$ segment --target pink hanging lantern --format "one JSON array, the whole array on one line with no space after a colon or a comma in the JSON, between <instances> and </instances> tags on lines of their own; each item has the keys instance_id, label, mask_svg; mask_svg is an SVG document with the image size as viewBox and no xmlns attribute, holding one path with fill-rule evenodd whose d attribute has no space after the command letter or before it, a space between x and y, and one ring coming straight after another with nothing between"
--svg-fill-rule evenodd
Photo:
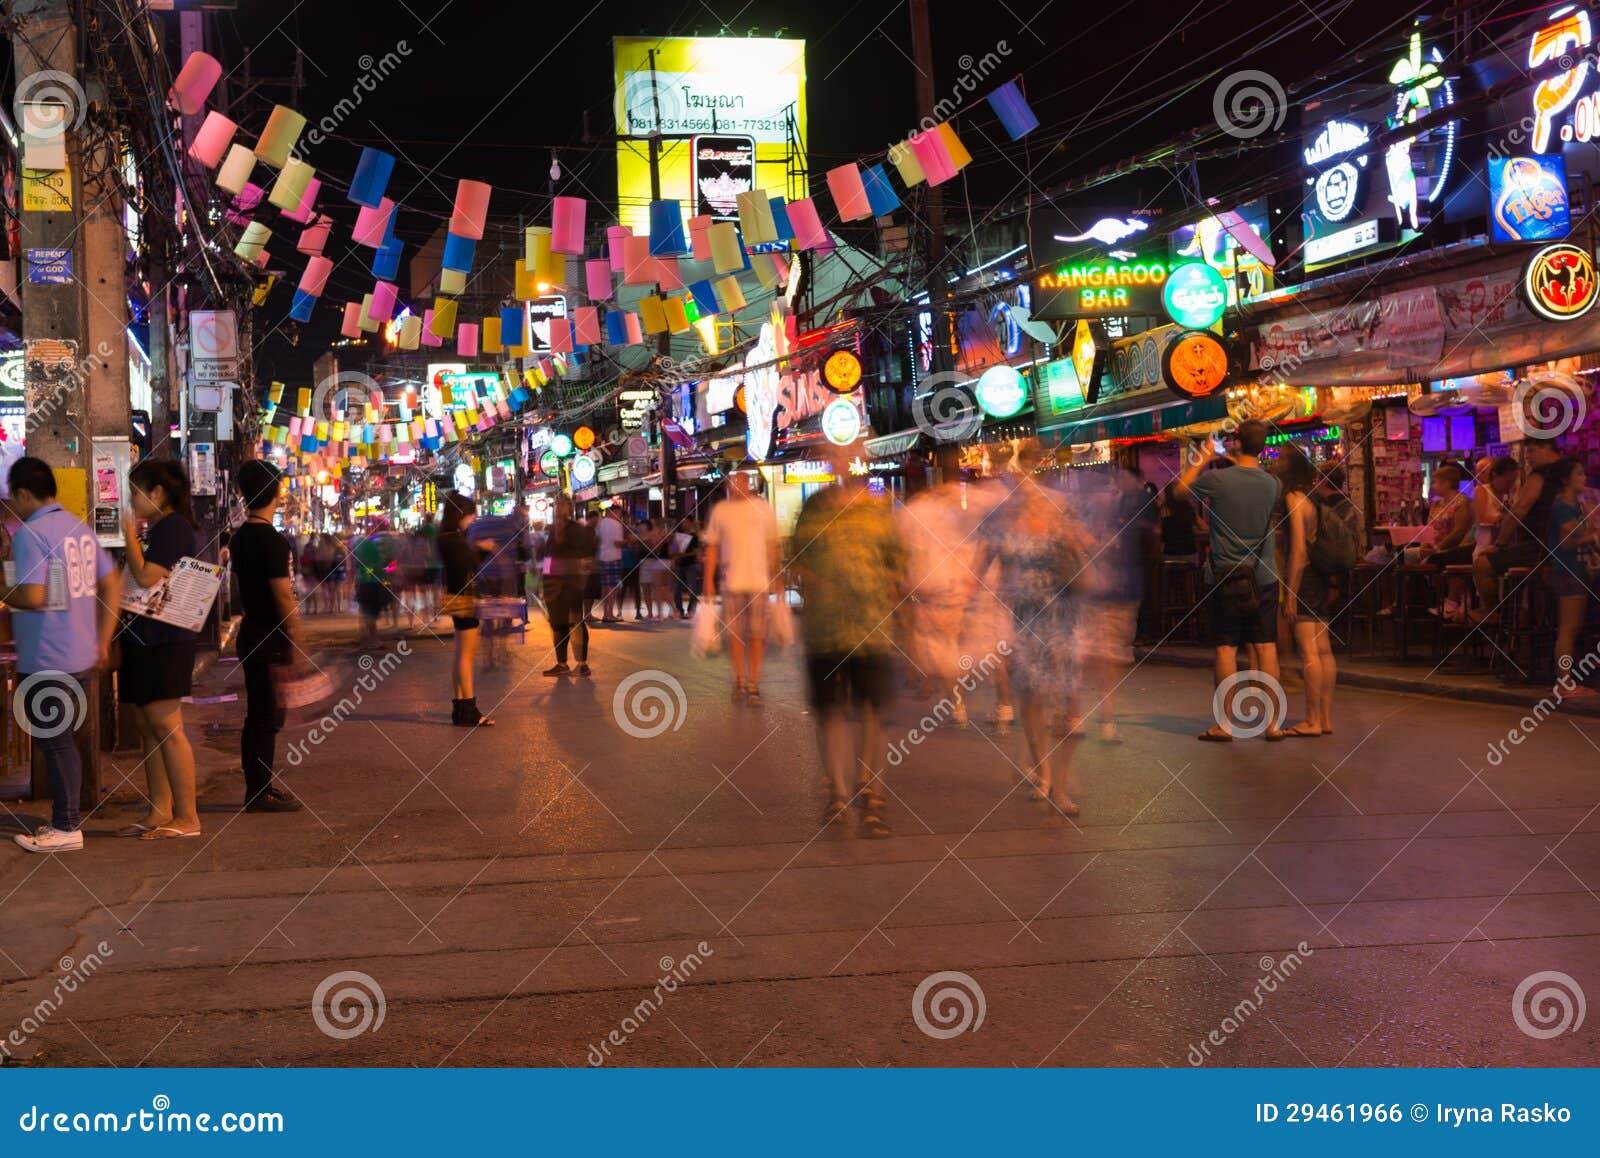
<instances>
[{"instance_id":1,"label":"pink hanging lantern","mask_svg":"<svg viewBox=\"0 0 1600 1158\"><path fill-rule=\"evenodd\" d=\"M632 235L628 226L614 225L607 228L608 256L613 273L621 274L626 272L626 256L625 240Z\"/></svg>"},{"instance_id":2,"label":"pink hanging lantern","mask_svg":"<svg viewBox=\"0 0 1600 1158\"><path fill-rule=\"evenodd\" d=\"M384 197L376 207L363 207L359 210L352 238L355 244L371 248L379 248L383 244L390 216L394 211L394 201Z\"/></svg>"},{"instance_id":3,"label":"pink hanging lantern","mask_svg":"<svg viewBox=\"0 0 1600 1158\"><path fill-rule=\"evenodd\" d=\"M206 100L223 74L222 66L218 60L204 52L192 52L175 78L168 97L169 103L185 116L197 115L204 107Z\"/></svg>"},{"instance_id":4,"label":"pink hanging lantern","mask_svg":"<svg viewBox=\"0 0 1600 1158\"><path fill-rule=\"evenodd\" d=\"M577 257L583 253L586 211L586 199L559 195L553 199L551 247L552 252Z\"/></svg>"},{"instance_id":5,"label":"pink hanging lantern","mask_svg":"<svg viewBox=\"0 0 1600 1158\"><path fill-rule=\"evenodd\" d=\"M585 278L587 295L591 301L601 301L610 299L614 295L611 277L612 271L610 263L607 259L593 259L585 262Z\"/></svg>"},{"instance_id":6,"label":"pink hanging lantern","mask_svg":"<svg viewBox=\"0 0 1600 1158\"><path fill-rule=\"evenodd\" d=\"M237 123L215 110L208 112L188 151L190 157L207 170L214 169L221 163L229 148L237 131Z\"/></svg>"}]
</instances>

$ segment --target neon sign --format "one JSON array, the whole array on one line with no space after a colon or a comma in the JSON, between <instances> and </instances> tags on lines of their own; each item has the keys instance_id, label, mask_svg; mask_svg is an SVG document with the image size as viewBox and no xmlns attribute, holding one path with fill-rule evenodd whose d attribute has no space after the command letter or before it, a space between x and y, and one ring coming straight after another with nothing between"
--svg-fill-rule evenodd
<instances>
[{"instance_id":1,"label":"neon sign","mask_svg":"<svg viewBox=\"0 0 1600 1158\"><path fill-rule=\"evenodd\" d=\"M1533 92L1534 124L1531 143L1534 152L1545 152L1551 144L1556 117L1574 103L1588 76L1590 64L1588 55L1581 51L1592 44L1592 28L1589 15L1585 9L1578 7L1557 11L1551 22L1536 31L1529 47L1528 66L1535 70L1553 62L1568 61L1565 71L1540 81ZM1586 141L1600 129L1600 119L1596 115L1592 96L1585 100L1584 134L1577 138ZM1572 139L1579 118L1574 110L1574 125L1563 125L1559 135L1563 141Z\"/></svg>"},{"instance_id":2,"label":"neon sign","mask_svg":"<svg viewBox=\"0 0 1600 1158\"><path fill-rule=\"evenodd\" d=\"M1570 233L1571 223L1564 161L1560 155L1548 156L1490 157L1489 174L1492 233L1493 240L1509 242L1555 240Z\"/></svg>"},{"instance_id":3,"label":"neon sign","mask_svg":"<svg viewBox=\"0 0 1600 1158\"><path fill-rule=\"evenodd\" d=\"M1053 273L1040 274L1033 282L1034 316L1050 320L1060 320L1086 316L1156 313L1161 289L1167 280L1171 267L1162 261L1139 261L1127 263L1096 262L1061 266Z\"/></svg>"},{"instance_id":4,"label":"neon sign","mask_svg":"<svg viewBox=\"0 0 1600 1158\"><path fill-rule=\"evenodd\" d=\"M1214 268L1202 262L1188 262L1174 268L1164 290L1163 299L1168 315L1175 321L1189 329L1204 329L1216 323L1223 315L1228 299L1226 282Z\"/></svg>"}]
</instances>

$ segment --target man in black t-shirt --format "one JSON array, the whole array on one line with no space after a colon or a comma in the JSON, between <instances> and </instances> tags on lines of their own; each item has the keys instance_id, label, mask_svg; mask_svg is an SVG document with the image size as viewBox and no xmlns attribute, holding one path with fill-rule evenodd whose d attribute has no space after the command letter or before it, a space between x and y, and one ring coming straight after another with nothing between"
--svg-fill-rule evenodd
<instances>
[{"instance_id":1,"label":"man in black t-shirt","mask_svg":"<svg viewBox=\"0 0 1600 1158\"><path fill-rule=\"evenodd\" d=\"M233 570L238 582L243 615L236 646L245 678L247 709L241 733L241 757L245 781L245 810L251 812L290 812L302 808L295 796L274 783L275 738L284 721L273 683L272 666L288 662L298 634L297 602L291 576L292 546L271 523L280 498L282 476L276 467L262 460L248 460L240 469L237 482L249 514L245 522L233 532L230 543Z\"/></svg>"}]
</instances>

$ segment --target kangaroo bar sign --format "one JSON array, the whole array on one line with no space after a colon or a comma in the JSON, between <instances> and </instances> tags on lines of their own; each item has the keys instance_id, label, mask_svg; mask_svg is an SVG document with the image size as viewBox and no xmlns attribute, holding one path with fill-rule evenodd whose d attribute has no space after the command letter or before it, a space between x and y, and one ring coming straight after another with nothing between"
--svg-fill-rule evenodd
<instances>
[{"instance_id":1,"label":"kangaroo bar sign","mask_svg":"<svg viewBox=\"0 0 1600 1158\"><path fill-rule=\"evenodd\" d=\"M1091 262L1064 264L1052 271L1036 275L1032 283L1033 317L1049 320L1128 316L1162 316L1162 292L1170 270L1169 264L1159 260L1137 260L1130 262Z\"/></svg>"}]
</instances>

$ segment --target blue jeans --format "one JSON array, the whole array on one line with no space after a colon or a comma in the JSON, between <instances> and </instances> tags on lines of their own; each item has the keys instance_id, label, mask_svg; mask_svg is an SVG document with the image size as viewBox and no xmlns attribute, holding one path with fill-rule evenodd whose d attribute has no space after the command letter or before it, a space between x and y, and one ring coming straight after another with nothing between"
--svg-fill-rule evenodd
<instances>
[{"instance_id":1,"label":"blue jeans","mask_svg":"<svg viewBox=\"0 0 1600 1158\"><path fill-rule=\"evenodd\" d=\"M52 828L68 833L79 828L82 785L82 766L75 735L96 706L89 704L86 687L91 673L70 673L48 671L23 677L26 729L46 761L53 797Z\"/></svg>"}]
</instances>

